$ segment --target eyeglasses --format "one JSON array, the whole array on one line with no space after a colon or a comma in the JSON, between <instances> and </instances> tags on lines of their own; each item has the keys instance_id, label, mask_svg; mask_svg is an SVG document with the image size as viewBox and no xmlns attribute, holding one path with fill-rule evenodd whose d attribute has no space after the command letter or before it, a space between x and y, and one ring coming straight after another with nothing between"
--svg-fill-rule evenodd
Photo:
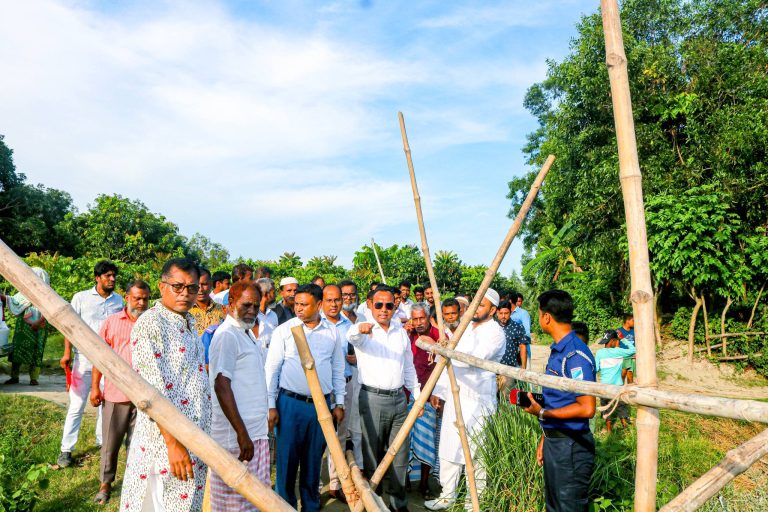
<instances>
[{"instance_id":1,"label":"eyeglasses","mask_svg":"<svg viewBox=\"0 0 768 512\"><path fill-rule=\"evenodd\" d=\"M342 298L352 298L357 297L357 293L342 293Z\"/></svg>"},{"instance_id":2,"label":"eyeglasses","mask_svg":"<svg viewBox=\"0 0 768 512\"><path fill-rule=\"evenodd\" d=\"M381 302L375 302L373 305L375 310L376 309L380 309L385 308L388 310L393 310L395 306L393 302L385 302L387 303Z\"/></svg>"},{"instance_id":3,"label":"eyeglasses","mask_svg":"<svg viewBox=\"0 0 768 512\"><path fill-rule=\"evenodd\" d=\"M177 295L181 294L185 288L189 294L197 294L199 290L199 284L192 284L186 285L182 283L171 283L163 281L161 282L171 287L174 293Z\"/></svg>"}]
</instances>

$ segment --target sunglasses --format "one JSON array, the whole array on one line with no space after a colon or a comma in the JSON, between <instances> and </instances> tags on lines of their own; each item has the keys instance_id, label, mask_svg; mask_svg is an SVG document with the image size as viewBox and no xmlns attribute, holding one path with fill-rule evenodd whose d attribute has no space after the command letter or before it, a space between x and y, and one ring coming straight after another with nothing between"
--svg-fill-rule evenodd
<instances>
[{"instance_id":1,"label":"sunglasses","mask_svg":"<svg viewBox=\"0 0 768 512\"><path fill-rule=\"evenodd\" d=\"M385 308L388 310L393 310L395 306L393 302L385 302L387 303L381 302L375 302L373 305L375 310L376 309L380 309Z\"/></svg>"}]
</instances>

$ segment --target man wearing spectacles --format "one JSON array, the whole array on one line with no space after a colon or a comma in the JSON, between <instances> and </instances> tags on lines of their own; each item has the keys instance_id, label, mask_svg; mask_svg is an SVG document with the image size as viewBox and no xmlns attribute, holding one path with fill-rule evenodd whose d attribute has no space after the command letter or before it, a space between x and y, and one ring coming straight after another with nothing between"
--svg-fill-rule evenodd
<instances>
[{"instance_id":1,"label":"man wearing spectacles","mask_svg":"<svg viewBox=\"0 0 768 512\"><path fill-rule=\"evenodd\" d=\"M205 367L204 349L194 328L194 319L189 312L196 299L199 288L200 271L194 262L184 257L168 260L163 267L160 286L161 300L139 317L132 331L132 368L203 431L209 434L211 422L211 389ZM143 412L139 411L128 457L122 491L120 510L189 511L201 509L206 478L206 464Z\"/></svg>"},{"instance_id":2,"label":"man wearing spectacles","mask_svg":"<svg viewBox=\"0 0 768 512\"><path fill-rule=\"evenodd\" d=\"M418 399L420 387L417 379L409 337L400 323L391 321L395 309L394 292L390 287L382 286L374 291L371 301L371 314L373 322L366 322L353 325L348 332L347 339L355 347L361 385L359 408L362 426L364 471L365 477L370 478L402 426L407 415L407 404L404 386ZM398 451L391 466L388 491L392 508L397 511L407 511L406 483L408 460L408 446L402 445Z\"/></svg>"}]
</instances>

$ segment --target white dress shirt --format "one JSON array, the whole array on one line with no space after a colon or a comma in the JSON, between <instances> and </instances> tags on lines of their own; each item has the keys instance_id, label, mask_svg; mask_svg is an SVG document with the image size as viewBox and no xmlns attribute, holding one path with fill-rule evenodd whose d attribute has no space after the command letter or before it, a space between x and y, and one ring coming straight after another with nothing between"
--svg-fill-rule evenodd
<instances>
[{"instance_id":1,"label":"white dress shirt","mask_svg":"<svg viewBox=\"0 0 768 512\"><path fill-rule=\"evenodd\" d=\"M345 356L345 379L352 376L352 367L346 360L346 355L348 355L348 347L347 334L349 329L353 324L351 320L341 313L339 315L339 319L335 324L327 318L324 312L321 312L321 317L336 327L343 342L345 350L344 352Z\"/></svg>"},{"instance_id":2,"label":"white dress shirt","mask_svg":"<svg viewBox=\"0 0 768 512\"><path fill-rule=\"evenodd\" d=\"M231 387L239 413L245 425L251 440L267 439L268 427L268 402L263 353L256 338L250 330L244 331L229 314L216 331L212 339L209 352L209 378L213 390L216 378L219 374L231 380ZM236 432L225 415L214 392L212 396L212 416L211 437L218 443L228 449L238 448Z\"/></svg>"},{"instance_id":3,"label":"white dress shirt","mask_svg":"<svg viewBox=\"0 0 768 512\"><path fill-rule=\"evenodd\" d=\"M266 313L258 312L259 333L258 340L264 353L264 357L266 358L266 354L270 343L272 334L274 330L278 325L278 319L276 313L270 309L266 309Z\"/></svg>"},{"instance_id":4,"label":"white dress shirt","mask_svg":"<svg viewBox=\"0 0 768 512\"><path fill-rule=\"evenodd\" d=\"M312 354L323 394L334 393L336 405L344 406L345 388L344 366L346 351L346 344L339 334L335 326L322 317L319 324L313 329L308 328L299 318L295 317L281 324L274 330L267 354L266 367L266 376L269 398L269 408L275 408L280 387L305 396L311 396L307 380L291 330L295 326L302 325Z\"/></svg>"},{"instance_id":5,"label":"white dress shirt","mask_svg":"<svg viewBox=\"0 0 768 512\"><path fill-rule=\"evenodd\" d=\"M361 334L359 329L360 323L351 326L347 335L348 341L355 347L357 359L360 384L385 390L391 390L406 387L417 399L420 391L413 362L413 354L409 338L405 330L397 321L392 321L387 332L377 323L373 323L371 335Z\"/></svg>"}]
</instances>

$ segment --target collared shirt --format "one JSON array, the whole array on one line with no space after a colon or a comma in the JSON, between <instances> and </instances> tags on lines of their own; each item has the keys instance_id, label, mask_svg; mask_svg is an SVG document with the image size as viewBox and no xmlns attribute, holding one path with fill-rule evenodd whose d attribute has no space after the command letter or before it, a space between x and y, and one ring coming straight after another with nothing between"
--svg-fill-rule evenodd
<instances>
[{"instance_id":1,"label":"collared shirt","mask_svg":"<svg viewBox=\"0 0 768 512\"><path fill-rule=\"evenodd\" d=\"M111 315L119 312L123 309L124 303L122 297L113 292L106 298L103 298L97 291L95 286L93 288L76 293L72 298L71 305L76 312L94 332L98 333L103 322ZM91 369L92 365L75 347L76 355L81 361L87 371Z\"/></svg>"},{"instance_id":2,"label":"collared shirt","mask_svg":"<svg viewBox=\"0 0 768 512\"><path fill-rule=\"evenodd\" d=\"M522 324L525 330L525 333L530 339L531 335L531 319L530 315L528 311L520 307L516 307L511 313L510 317L510 321L514 320ZM526 346L527 358L529 362L531 359L531 353L530 343Z\"/></svg>"},{"instance_id":3,"label":"collared shirt","mask_svg":"<svg viewBox=\"0 0 768 512\"><path fill-rule=\"evenodd\" d=\"M219 374L229 379L237 408L251 439L267 439L268 398L264 366L264 356L259 343L251 330L243 330L231 316L227 316L214 335L210 348L210 369L209 376L211 388L215 390L215 380ZM214 440L227 449L238 448L237 434L224 413L218 400L218 396L214 392L212 402L212 418L211 435Z\"/></svg>"},{"instance_id":4,"label":"collared shirt","mask_svg":"<svg viewBox=\"0 0 768 512\"><path fill-rule=\"evenodd\" d=\"M321 317L325 319L330 323L336 327L342 339L345 349L345 356L355 352L349 348L352 347L347 340L347 335L349 328L353 325L350 319L349 319L343 314L339 313L339 319L335 324L330 320L327 317L324 312L321 312ZM352 376L352 366L347 362L345 357L345 372L344 370L345 379Z\"/></svg>"},{"instance_id":5,"label":"collared shirt","mask_svg":"<svg viewBox=\"0 0 768 512\"><path fill-rule=\"evenodd\" d=\"M362 321L363 322L367 322L376 323L373 319L372 313L367 305L367 301L363 301L358 307L356 311L356 315L358 319L358 323Z\"/></svg>"},{"instance_id":6,"label":"collared shirt","mask_svg":"<svg viewBox=\"0 0 768 512\"><path fill-rule=\"evenodd\" d=\"M269 407L274 409L280 387L305 396L312 396L292 333L291 328L299 325L303 326L310 350L315 362L315 366L323 394L334 393L336 405L344 405L345 389L346 382L344 377L345 345L336 328L326 320L321 318L320 323L312 330L298 318L293 318L279 326L274 330L267 355L266 366L266 375L269 397Z\"/></svg>"},{"instance_id":7,"label":"collared shirt","mask_svg":"<svg viewBox=\"0 0 768 512\"><path fill-rule=\"evenodd\" d=\"M212 300L206 309L201 308L196 302L188 312L194 317L196 322L195 326L199 337L208 327L215 324L219 324L225 319L226 315L222 306Z\"/></svg>"},{"instance_id":8,"label":"collared shirt","mask_svg":"<svg viewBox=\"0 0 768 512\"><path fill-rule=\"evenodd\" d=\"M410 311L406 312L406 311L403 307L402 302L395 311L393 315L392 319L400 321L400 323L404 323L408 321L410 317Z\"/></svg>"},{"instance_id":9,"label":"collared shirt","mask_svg":"<svg viewBox=\"0 0 768 512\"><path fill-rule=\"evenodd\" d=\"M506 350L500 362L506 365L516 367L520 367L521 361L520 353L521 349L521 345L530 345L530 337L526 335L525 330L522 324L514 320L509 320L506 325L502 326L505 335L506 343Z\"/></svg>"},{"instance_id":10,"label":"collared shirt","mask_svg":"<svg viewBox=\"0 0 768 512\"><path fill-rule=\"evenodd\" d=\"M611 384L620 386L624 384L622 377L622 367L624 359L635 355L637 349L633 346L630 348L622 348L618 347L612 348L603 348L597 351L595 355L596 370L600 371L600 382L607 384Z\"/></svg>"},{"instance_id":11,"label":"collared shirt","mask_svg":"<svg viewBox=\"0 0 768 512\"><path fill-rule=\"evenodd\" d=\"M226 296L227 299L228 304L228 300L229 290L225 290L212 295L213 296L213 300L219 304L223 305L225 304L224 300Z\"/></svg>"},{"instance_id":12,"label":"collared shirt","mask_svg":"<svg viewBox=\"0 0 768 512\"><path fill-rule=\"evenodd\" d=\"M400 389L405 386L417 399L420 391L413 360L413 354L410 341L404 328L396 322L391 322L387 332L377 323L373 323L372 331L370 335L360 333L359 329L360 323L356 324L349 329L347 336L348 341L355 347L357 357L359 382L364 385L386 390Z\"/></svg>"},{"instance_id":13,"label":"collared shirt","mask_svg":"<svg viewBox=\"0 0 768 512\"><path fill-rule=\"evenodd\" d=\"M409 336L413 355L413 360L418 382L423 389L434 368L435 364L434 358L430 362L430 353L422 349L416 345L416 341L421 335L414 330ZM426 335L436 341L439 341L439 331L436 327L431 327Z\"/></svg>"},{"instance_id":14,"label":"collared shirt","mask_svg":"<svg viewBox=\"0 0 768 512\"><path fill-rule=\"evenodd\" d=\"M204 348L204 360L206 365L210 364L209 363L209 351L213 336L220 324L214 324L205 329L203 333L200 337L201 343Z\"/></svg>"},{"instance_id":15,"label":"collared shirt","mask_svg":"<svg viewBox=\"0 0 768 512\"><path fill-rule=\"evenodd\" d=\"M414 303L411 299L407 299L404 301L402 301L399 307L405 312L407 320L408 319L410 319L411 315L411 309L414 304Z\"/></svg>"},{"instance_id":16,"label":"collared shirt","mask_svg":"<svg viewBox=\"0 0 768 512\"><path fill-rule=\"evenodd\" d=\"M136 321L129 316L125 308L123 310L110 316L103 322L99 331L99 335L113 350L120 358L130 365L132 364L131 338L131 332ZM116 403L129 402L130 400L109 378L104 377L104 400Z\"/></svg>"},{"instance_id":17,"label":"collared shirt","mask_svg":"<svg viewBox=\"0 0 768 512\"><path fill-rule=\"evenodd\" d=\"M486 360L499 362L504 354L505 348L505 336L503 330L499 324L492 319L478 324L471 322L456 346L455 350ZM496 374L467 364L457 360L451 360L461 394L481 398L482 401L495 404L497 391ZM450 397L450 385L445 371L438 382L434 394L445 400Z\"/></svg>"},{"instance_id":18,"label":"collared shirt","mask_svg":"<svg viewBox=\"0 0 768 512\"><path fill-rule=\"evenodd\" d=\"M587 346L572 330L558 342L551 345L551 353L546 366L545 374L587 381L595 382L595 364L593 355ZM575 393L544 387L542 391L546 409L558 409L574 403L579 395ZM543 428L553 428L567 430L581 431L589 429L589 419L569 419L565 420L546 418L540 422Z\"/></svg>"}]
</instances>

